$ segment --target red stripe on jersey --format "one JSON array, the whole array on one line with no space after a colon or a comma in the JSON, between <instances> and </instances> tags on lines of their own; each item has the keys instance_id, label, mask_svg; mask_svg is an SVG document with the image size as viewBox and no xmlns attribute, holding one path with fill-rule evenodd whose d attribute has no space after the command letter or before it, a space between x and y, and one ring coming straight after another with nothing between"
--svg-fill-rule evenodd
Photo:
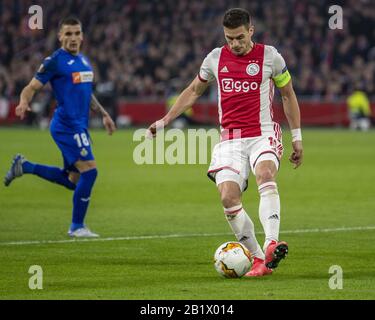
<instances>
[{"instance_id":1,"label":"red stripe on jersey","mask_svg":"<svg viewBox=\"0 0 375 320\"><path fill-rule=\"evenodd\" d=\"M279 124L278 123L274 123L273 127L275 138L279 141L281 141L281 129Z\"/></svg>"},{"instance_id":2,"label":"red stripe on jersey","mask_svg":"<svg viewBox=\"0 0 375 320\"><path fill-rule=\"evenodd\" d=\"M277 128L278 135L277 138L280 142L282 139L282 135L281 126L277 123L276 122Z\"/></svg>"},{"instance_id":3,"label":"red stripe on jersey","mask_svg":"<svg viewBox=\"0 0 375 320\"><path fill-rule=\"evenodd\" d=\"M219 61L218 70L218 78L220 94L220 106L222 114L221 121L221 127L229 132L236 129L241 129L241 138L261 136L260 109L260 87L262 82L262 78L264 54L264 45L260 44L255 44L252 50L247 54L243 56L235 56L226 45L222 50ZM233 137L229 134L225 138L232 139ZM224 69L226 72L219 72Z\"/></svg>"}]
</instances>

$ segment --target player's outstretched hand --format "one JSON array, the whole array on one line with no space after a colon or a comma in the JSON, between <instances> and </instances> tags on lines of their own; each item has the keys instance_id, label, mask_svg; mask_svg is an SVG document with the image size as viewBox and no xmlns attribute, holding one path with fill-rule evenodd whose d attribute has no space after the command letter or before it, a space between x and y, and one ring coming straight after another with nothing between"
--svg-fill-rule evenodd
<instances>
[{"instance_id":1,"label":"player's outstretched hand","mask_svg":"<svg viewBox=\"0 0 375 320\"><path fill-rule=\"evenodd\" d=\"M166 122L165 118L164 118L157 121L150 125L146 132L146 137L150 139L156 137L157 131L161 130L168 125L167 121Z\"/></svg>"},{"instance_id":2,"label":"player's outstretched hand","mask_svg":"<svg viewBox=\"0 0 375 320\"><path fill-rule=\"evenodd\" d=\"M20 117L21 120L23 120L25 116L26 111L32 111L28 103L24 102L21 101L18 106L17 106L15 110L16 116Z\"/></svg>"},{"instance_id":3,"label":"player's outstretched hand","mask_svg":"<svg viewBox=\"0 0 375 320\"><path fill-rule=\"evenodd\" d=\"M289 159L294 165L294 169L298 168L301 165L303 157L303 150L302 141L295 141L292 143L293 149L293 151Z\"/></svg>"},{"instance_id":4,"label":"player's outstretched hand","mask_svg":"<svg viewBox=\"0 0 375 320\"><path fill-rule=\"evenodd\" d=\"M113 133L116 129L115 123L114 122L108 113L103 116L103 124L105 128L109 135L112 135Z\"/></svg>"}]
</instances>

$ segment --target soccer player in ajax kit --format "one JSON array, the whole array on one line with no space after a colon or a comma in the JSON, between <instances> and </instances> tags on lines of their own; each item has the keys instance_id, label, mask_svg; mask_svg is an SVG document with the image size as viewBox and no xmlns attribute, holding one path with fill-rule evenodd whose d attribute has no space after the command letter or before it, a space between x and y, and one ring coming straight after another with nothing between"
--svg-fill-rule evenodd
<instances>
[{"instance_id":1,"label":"soccer player in ajax kit","mask_svg":"<svg viewBox=\"0 0 375 320\"><path fill-rule=\"evenodd\" d=\"M193 81L180 95L174 105L164 118L152 124L148 129L147 134L154 137L158 130L166 126L178 116L193 105L206 89L211 81L216 80L218 87L218 109L221 132L221 142L215 146L208 172L209 178L216 182L221 198L226 218L238 240L252 252L253 266L246 276L255 277L271 274L288 252L288 243L279 240L280 212L280 200L276 180L276 176L283 150L280 125L273 121L272 104L275 86L280 90L284 109L292 134L292 144L293 150L290 159L296 169L301 164L303 151L300 124L300 113L297 99L292 86L291 78L283 58L274 47L251 41L254 30L249 13L245 9L233 8L225 13L223 23L227 45L212 50L203 61L198 75ZM259 216L265 235L263 250L259 245L255 235L253 222L243 208L241 199L242 193L247 187L247 182L250 171L254 174L260 195Z\"/></svg>"},{"instance_id":2,"label":"soccer player in ajax kit","mask_svg":"<svg viewBox=\"0 0 375 320\"><path fill-rule=\"evenodd\" d=\"M49 81L57 101L57 107L50 125L51 134L62 154L64 163L64 168L53 167L30 162L23 156L19 154L14 157L11 168L5 176L4 183L7 187L16 178L26 174L34 174L44 179L61 185L74 191L72 221L68 234L72 237L97 237L98 235L89 230L84 224L84 220L89 204L91 192L97 176L96 163L92 151L88 127L90 108L96 112L100 112L103 118L103 123L108 133L112 134L116 128L114 123L110 116L99 103L93 94L93 70L88 59L80 51L83 38L82 26L80 21L72 16L60 21L58 37L62 47L45 59L35 76L21 93L19 104L16 108L16 115L23 119L26 112L31 110L29 105L35 93L39 90Z\"/></svg>"}]
</instances>

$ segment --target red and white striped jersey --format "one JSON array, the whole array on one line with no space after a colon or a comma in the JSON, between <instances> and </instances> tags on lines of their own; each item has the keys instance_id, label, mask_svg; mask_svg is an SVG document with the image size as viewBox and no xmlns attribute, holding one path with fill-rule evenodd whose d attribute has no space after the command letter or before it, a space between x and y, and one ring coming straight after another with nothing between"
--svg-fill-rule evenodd
<instances>
[{"instance_id":1,"label":"red and white striped jersey","mask_svg":"<svg viewBox=\"0 0 375 320\"><path fill-rule=\"evenodd\" d=\"M289 82L290 76L283 58L274 47L256 43L248 54L242 56L238 56L232 53L228 46L224 46L220 48L216 48L209 53L202 63L198 77L203 82L212 81L216 79L218 87L218 111L223 140L235 138L239 136L233 136L233 129L237 132L241 129L241 138L255 137L272 132L280 134L280 126L273 121L272 101L274 94L274 82L277 87L283 87Z\"/></svg>"}]
</instances>

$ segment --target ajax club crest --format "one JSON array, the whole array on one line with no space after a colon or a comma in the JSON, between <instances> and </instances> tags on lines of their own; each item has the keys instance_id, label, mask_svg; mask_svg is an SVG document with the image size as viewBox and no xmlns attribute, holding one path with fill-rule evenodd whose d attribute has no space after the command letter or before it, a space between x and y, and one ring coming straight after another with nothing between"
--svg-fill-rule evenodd
<instances>
[{"instance_id":1,"label":"ajax club crest","mask_svg":"<svg viewBox=\"0 0 375 320\"><path fill-rule=\"evenodd\" d=\"M251 63L247 66L246 70L247 74L251 76L254 76L258 74L260 69L259 65L256 63Z\"/></svg>"}]
</instances>

